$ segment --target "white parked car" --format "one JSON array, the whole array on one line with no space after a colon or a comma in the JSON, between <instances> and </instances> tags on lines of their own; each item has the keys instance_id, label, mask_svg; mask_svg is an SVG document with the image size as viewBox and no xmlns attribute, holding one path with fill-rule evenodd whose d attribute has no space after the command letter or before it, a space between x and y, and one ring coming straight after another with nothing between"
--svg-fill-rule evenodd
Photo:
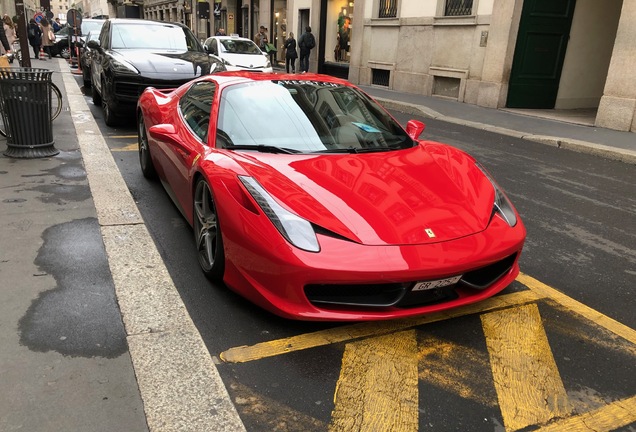
<instances>
[{"instance_id":1,"label":"white parked car","mask_svg":"<svg viewBox=\"0 0 636 432\"><path fill-rule=\"evenodd\" d=\"M273 72L272 66L267 56L252 40L233 35L231 36L214 36L207 39L204 43L204 48L209 54L219 58L225 64L227 71L240 71L242 70L256 72Z\"/></svg>"}]
</instances>

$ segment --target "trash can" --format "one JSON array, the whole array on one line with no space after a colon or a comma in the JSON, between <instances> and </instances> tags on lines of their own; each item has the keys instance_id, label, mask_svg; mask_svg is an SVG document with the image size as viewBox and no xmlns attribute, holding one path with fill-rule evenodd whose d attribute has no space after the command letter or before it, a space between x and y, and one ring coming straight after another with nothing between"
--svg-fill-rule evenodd
<instances>
[{"instance_id":1,"label":"trash can","mask_svg":"<svg viewBox=\"0 0 636 432\"><path fill-rule=\"evenodd\" d=\"M4 153L5 156L17 158L37 158L53 156L59 153L54 144L52 129L51 108L51 70L32 68L6 68L0 70L0 104L7 137L7 149Z\"/></svg>"}]
</instances>

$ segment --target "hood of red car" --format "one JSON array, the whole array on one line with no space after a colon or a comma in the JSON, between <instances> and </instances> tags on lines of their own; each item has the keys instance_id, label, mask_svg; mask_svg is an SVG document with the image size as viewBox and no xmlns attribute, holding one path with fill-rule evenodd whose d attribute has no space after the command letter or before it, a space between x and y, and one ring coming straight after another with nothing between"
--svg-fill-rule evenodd
<instances>
[{"instance_id":1,"label":"hood of red car","mask_svg":"<svg viewBox=\"0 0 636 432\"><path fill-rule=\"evenodd\" d=\"M474 160L461 151L445 145L430 143L405 150L360 154L291 155L236 152L236 161L285 207L314 224L334 233L365 245L403 245L431 243L450 240L470 235L484 230L489 222L493 207L494 191L490 182L475 164Z\"/></svg>"}]
</instances>

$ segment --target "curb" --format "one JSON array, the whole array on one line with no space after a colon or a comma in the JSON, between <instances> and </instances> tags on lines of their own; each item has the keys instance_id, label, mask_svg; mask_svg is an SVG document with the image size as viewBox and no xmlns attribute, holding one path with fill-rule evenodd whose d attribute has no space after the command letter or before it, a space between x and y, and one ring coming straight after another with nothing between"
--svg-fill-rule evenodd
<instances>
[{"instance_id":1,"label":"curb","mask_svg":"<svg viewBox=\"0 0 636 432\"><path fill-rule=\"evenodd\" d=\"M174 285L110 151L90 111L83 95L65 61L59 59L61 72L71 115L77 136L115 288L116 296L127 337L127 343L145 412L147 424L150 431L246 431L211 356L189 315Z\"/></svg>"},{"instance_id":2,"label":"curb","mask_svg":"<svg viewBox=\"0 0 636 432\"><path fill-rule=\"evenodd\" d=\"M373 98L387 109L409 114L421 116L459 125L487 131L498 134L522 139L548 145L555 147L586 154L602 157L606 159L615 160L630 164L636 164L636 151L615 148L596 143L555 136L536 135L496 126L443 115L443 114L424 106L382 98Z\"/></svg>"}]
</instances>

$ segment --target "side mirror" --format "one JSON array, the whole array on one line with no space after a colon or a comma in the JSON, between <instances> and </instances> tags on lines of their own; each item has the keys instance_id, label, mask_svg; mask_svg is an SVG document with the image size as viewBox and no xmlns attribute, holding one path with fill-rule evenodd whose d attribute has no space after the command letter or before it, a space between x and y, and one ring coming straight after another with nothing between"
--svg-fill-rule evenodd
<instances>
[{"instance_id":1,"label":"side mirror","mask_svg":"<svg viewBox=\"0 0 636 432\"><path fill-rule=\"evenodd\" d=\"M407 134L414 140L418 140L425 128L425 124L420 121L416 120L409 120L407 123L406 130Z\"/></svg>"},{"instance_id":2,"label":"side mirror","mask_svg":"<svg viewBox=\"0 0 636 432\"><path fill-rule=\"evenodd\" d=\"M159 124L153 126L149 128L148 132L151 137L155 140L165 142L182 148L182 145L178 138L174 125L170 124Z\"/></svg>"},{"instance_id":3,"label":"side mirror","mask_svg":"<svg viewBox=\"0 0 636 432\"><path fill-rule=\"evenodd\" d=\"M90 40L89 42L88 40L87 46L92 49L99 50L100 48L99 42L95 40Z\"/></svg>"}]
</instances>

